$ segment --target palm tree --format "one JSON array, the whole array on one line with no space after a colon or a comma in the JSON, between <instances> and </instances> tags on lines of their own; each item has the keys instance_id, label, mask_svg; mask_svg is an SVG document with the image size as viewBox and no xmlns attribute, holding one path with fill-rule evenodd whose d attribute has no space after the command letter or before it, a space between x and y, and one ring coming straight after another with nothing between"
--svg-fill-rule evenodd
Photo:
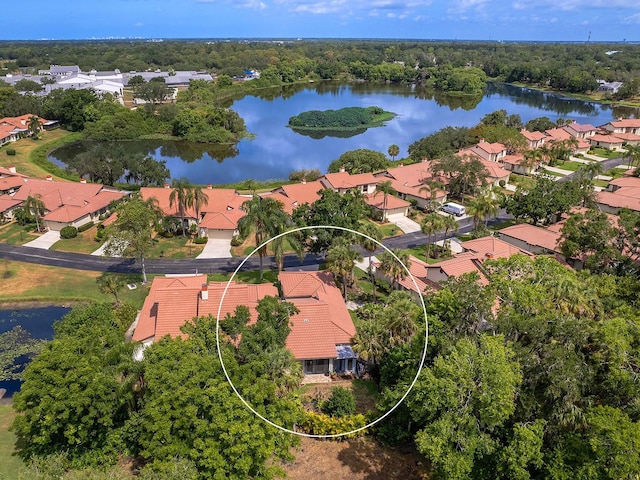
<instances>
[{"instance_id":1,"label":"palm tree","mask_svg":"<svg viewBox=\"0 0 640 480\"><path fill-rule=\"evenodd\" d=\"M409 253L405 250L393 249L392 251L395 257L388 251L386 251L381 255L379 269L388 276L392 278L392 285L393 289L396 289L400 280L404 279L408 274L403 265L404 264L408 269L410 264L409 257ZM400 261L396 260L396 256Z\"/></svg>"},{"instance_id":2,"label":"palm tree","mask_svg":"<svg viewBox=\"0 0 640 480\"><path fill-rule=\"evenodd\" d=\"M120 307L121 303L118 293L124 287L125 283L124 279L120 276L112 273L103 273L97 280L99 291L104 294L114 295L115 300L115 304L116 308Z\"/></svg>"},{"instance_id":3,"label":"palm tree","mask_svg":"<svg viewBox=\"0 0 640 480\"><path fill-rule=\"evenodd\" d=\"M32 115L29 119L27 127L32 136L37 141L39 137L39 133L42 127L42 123L39 117L35 115Z\"/></svg>"},{"instance_id":4,"label":"palm tree","mask_svg":"<svg viewBox=\"0 0 640 480\"><path fill-rule=\"evenodd\" d=\"M268 239L282 232L281 228L286 224L286 212L284 212L282 202L269 197L265 198L256 195L250 200L245 201L242 206L247 214L239 220L238 225L241 236L246 236L253 226L256 247L260 246ZM263 259L267 252L266 244L258 250L260 262L260 280L263 281Z\"/></svg>"},{"instance_id":5,"label":"palm tree","mask_svg":"<svg viewBox=\"0 0 640 480\"><path fill-rule=\"evenodd\" d=\"M405 342L409 340L417 330L420 311L415 302L407 292L399 291L391 293L383 311L383 318L385 322L385 326L390 336L391 343L397 345Z\"/></svg>"},{"instance_id":6,"label":"palm tree","mask_svg":"<svg viewBox=\"0 0 640 480\"><path fill-rule=\"evenodd\" d=\"M203 191L202 186L197 185L193 185L191 191L191 197L193 205L196 215L196 223L198 227L198 234L199 236L200 214L202 207L208 205L209 198L207 194Z\"/></svg>"},{"instance_id":7,"label":"palm tree","mask_svg":"<svg viewBox=\"0 0 640 480\"><path fill-rule=\"evenodd\" d=\"M437 213L433 212L433 213L426 214L421 223L421 232L427 236L426 248L425 253L425 261L429 259L431 255L431 251L432 237L433 235L434 241L437 232L444 228L443 216Z\"/></svg>"},{"instance_id":8,"label":"palm tree","mask_svg":"<svg viewBox=\"0 0 640 480\"><path fill-rule=\"evenodd\" d=\"M531 170L539 164L543 160L544 156L544 152L539 149L532 149L526 150L523 154L524 160L520 163L525 172L531 173Z\"/></svg>"},{"instance_id":9,"label":"palm tree","mask_svg":"<svg viewBox=\"0 0 640 480\"><path fill-rule=\"evenodd\" d=\"M400 150L398 145L394 144L392 144L388 149L388 153L392 158L392 160L395 160L395 157L399 154Z\"/></svg>"},{"instance_id":10,"label":"palm tree","mask_svg":"<svg viewBox=\"0 0 640 480\"><path fill-rule=\"evenodd\" d=\"M474 225L474 229L477 228L481 220L484 220L485 226L487 226L489 217L494 216L499 212L499 201L490 189L486 189L469 202L467 211L469 215L473 217Z\"/></svg>"},{"instance_id":11,"label":"palm tree","mask_svg":"<svg viewBox=\"0 0 640 480\"><path fill-rule=\"evenodd\" d=\"M375 194L374 192L374 197L378 196L381 192L383 195L383 210L382 221L385 223L386 219L387 199L390 194L392 195L396 193L396 190L393 188L391 180L386 180L377 184Z\"/></svg>"},{"instance_id":12,"label":"palm tree","mask_svg":"<svg viewBox=\"0 0 640 480\"><path fill-rule=\"evenodd\" d=\"M40 232L40 223L39 225L40 216L44 215L46 209L41 194L34 194L33 196L29 195L25 201L25 207L29 212L34 214L35 218L37 231Z\"/></svg>"},{"instance_id":13,"label":"palm tree","mask_svg":"<svg viewBox=\"0 0 640 480\"><path fill-rule=\"evenodd\" d=\"M352 246L342 242L340 242L329 248L326 262L329 270L336 275L340 276L342 282L344 299L347 300L347 285L354 269L354 262L362 260L362 256Z\"/></svg>"},{"instance_id":14,"label":"palm tree","mask_svg":"<svg viewBox=\"0 0 640 480\"><path fill-rule=\"evenodd\" d=\"M434 207L435 199L437 194L440 190L444 189L445 185L443 182L434 179L426 180L425 185L419 188L419 193L428 192L429 194L429 200L427 205L425 209L432 211L434 210L433 205Z\"/></svg>"},{"instance_id":15,"label":"palm tree","mask_svg":"<svg viewBox=\"0 0 640 480\"><path fill-rule=\"evenodd\" d=\"M640 166L640 146L636 145L628 145L625 147L627 151L627 156L629 159L629 164L632 168L635 164L636 167Z\"/></svg>"},{"instance_id":16,"label":"palm tree","mask_svg":"<svg viewBox=\"0 0 640 480\"><path fill-rule=\"evenodd\" d=\"M362 225L359 230L361 234L358 238L359 244L368 252L368 272L373 289L374 303L376 300L376 290L375 279L373 278L372 259L373 253L380 247L379 243L382 239L382 231L372 223L367 222Z\"/></svg>"},{"instance_id":17,"label":"palm tree","mask_svg":"<svg viewBox=\"0 0 640 480\"><path fill-rule=\"evenodd\" d=\"M169 197L170 207L172 208L176 206L181 219L182 237L186 236L185 231L185 217L187 208L193 205L192 194L192 185L188 179L183 177L172 182L172 190Z\"/></svg>"},{"instance_id":18,"label":"palm tree","mask_svg":"<svg viewBox=\"0 0 640 480\"><path fill-rule=\"evenodd\" d=\"M445 216L447 217L443 217L442 225L444 229L444 244L443 246L445 250L450 250L450 238L447 238L449 232L456 232L459 227L458 223L454 217L450 215Z\"/></svg>"},{"instance_id":19,"label":"palm tree","mask_svg":"<svg viewBox=\"0 0 640 480\"><path fill-rule=\"evenodd\" d=\"M358 361L365 364L367 370L375 376L377 373L377 360L384 354L385 350L382 340L385 334L384 330L379 319L374 318L370 320L357 322L356 332L351 341L353 351L358 354Z\"/></svg>"}]
</instances>

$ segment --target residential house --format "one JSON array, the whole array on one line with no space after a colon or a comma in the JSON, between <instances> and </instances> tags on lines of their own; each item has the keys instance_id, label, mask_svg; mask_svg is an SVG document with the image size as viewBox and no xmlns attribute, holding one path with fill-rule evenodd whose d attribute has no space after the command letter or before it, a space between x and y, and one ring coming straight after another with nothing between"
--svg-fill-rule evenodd
<instances>
[{"instance_id":1,"label":"residential house","mask_svg":"<svg viewBox=\"0 0 640 480\"><path fill-rule=\"evenodd\" d=\"M600 147L609 150L614 150L618 151L623 149L624 140L616 135L609 134L605 135L599 134L595 134L588 139L591 145L595 147Z\"/></svg>"},{"instance_id":2,"label":"residential house","mask_svg":"<svg viewBox=\"0 0 640 480\"><path fill-rule=\"evenodd\" d=\"M290 318L291 331L286 341L286 346L301 364L305 374L320 374L332 372L350 372L356 369L356 356L351 349L350 342L355 333L355 328L341 294L329 272L281 272L278 279L282 288L282 300L293 303L299 311ZM220 319L234 312L237 306L243 305L248 307L251 315L250 324L257 322L256 306L265 296L278 296L278 289L272 284L250 284L215 282L207 283L206 275L156 277L136 321L133 340L142 342L142 348L138 350L137 357L141 358L144 348L166 335L173 337L182 336L181 327L195 317L211 315L216 317L220 309Z\"/></svg>"},{"instance_id":3,"label":"residential house","mask_svg":"<svg viewBox=\"0 0 640 480\"><path fill-rule=\"evenodd\" d=\"M365 196L365 203L373 210L374 214L377 214L379 219L385 218L387 220L395 216L407 216L411 205L410 202L390 194L386 195L386 202L385 199L385 194L379 191L373 194L369 194Z\"/></svg>"},{"instance_id":4,"label":"residential house","mask_svg":"<svg viewBox=\"0 0 640 480\"><path fill-rule=\"evenodd\" d=\"M306 204L310 205L320 198L319 192L325 188L320 181L307 182L305 179L300 183L283 185L275 189L271 193L260 195L264 197L270 196L283 203L285 211L290 214L299 206Z\"/></svg>"},{"instance_id":5,"label":"residential house","mask_svg":"<svg viewBox=\"0 0 640 480\"><path fill-rule=\"evenodd\" d=\"M602 80L598 80L598 84L599 84L598 90L611 93L615 93L622 87L623 83L619 81L609 82Z\"/></svg>"},{"instance_id":6,"label":"residential house","mask_svg":"<svg viewBox=\"0 0 640 480\"><path fill-rule=\"evenodd\" d=\"M547 143L562 142L576 137L571 137L571 134L562 128L555 128L544 131L547 136ZM583 153L587 153L592 145L585 139L583 138L577 138L577 146L571 146L573 154Z\"/></svg>"},{"instance_id":7,"label":"residential house","mask_svg":"<svg viewBox=\"0 0 640 480\"><path fill-rule=\"evenodd\" d=\"M16 117L5 117L0 119L0 145L10 142L15 141L24 136L29 136L33 133L29 130L29 125L31 118L36 115L30 114L27 114ZM52 121L36 116L39 120L41 125L39 130L41 131L51 127L58 123L57 121Z\"/></svg>"},{"instance_id":8,"label":"residential house","mask_svg":"<svg viewBox=\"0 0 640 480\"><path fill-rule=\"evenodd\" d=\"M635 118L631 119L619 119L615 121L611 121L599 127L612 133L616 134L623 133L630 133L636 135L640 135L640 118Z\"/></svg>"},{"instance_id":9,"label":"residential house","mask_svg":"<svg viewBox=\"0 0 640 480\"><path fill-rule=\"evenodd\" d=\"M195 209L192 205L184 210L184 229L191 225L199 223L199 236L205 236L211 239L220 239L231 240L238 232L238 222L245 214L241 207L244 202L250 199L250 197L237 195L234 189L215 189L210 186L202 190L208 198L207 203L202 205L199 212L199 218L197 218ZM146 201L151 198L156 198L159 207L165 216L171 216L178 220L182 220L177 200L172 204L170 199L173 189L167 184L163 187L141 187L140 192L141 198Z\"/></svg>"},{"instance_id":10,"label":"residential house","mask_svg":"<svg viewBox=\"0 0 640 480\"><path fill-rule=\"evenodd\" d=\"M581 124L575 121L562 127L562 128L573 137L579 139L588 139L596 134L598 129L592 125L588 124Z\"/></svg>"},{"instance_id":11,"label":"residential house","mask_svg":"<svg viewBox=\"0 0 640 480\"><path fill-rule=\"evenodd\" d=\"M537 169L537 165L527 166L522 165L526 163L524 155L521 153L516 153L511 155L507 155L503 157L500 163L504 169L509 171L515 173L523 175L527 175L531 174L533 170Z\"/></svg>"},{"instance_id":12,"label":"residential house","mask_svg":"<svg viewBox=\"0 0 640 480\"><path fill-rule=\"evenodd\" d=\"M440 205L447 201L447 193L443 187L438 188L434 185L430 188L430 182L439 182L444 186L448 180L438 177L434 177L430 169L432 162L425 160L423 162L406 165L402 163L397 167L390 168L385 171L375 175L378 181L390 180L392 186L400 198L409 201L414 201L419 208L426 208L432 206L433 203Z\"/></svg>"},{"instance_id":13,"label":"residential house","mask_svg":"<svg viewBox=\"0 0 640 480\"><path fill-rule=\"evenodd\" d=\"M629 209L640 213L640 188L634 185L628 186L618 186L618 184L611 187L614 191L606 191L596 192L595 197L595 201L598 208L604 212L617 215L622 208Z\"/></svg>"},{"instance_id":14,"label":"residential house","mask_svg":"<svg viewBox=\"0 0 640 480\"><path fill-rule=\"evenodd\" d=\"M507 147L501 143L495 142L491 143L481 139L479 143L460 151L464 153L472 153L486 161L497 162L501 161L507 154Z\"/></svg>"},{"instance_id":15,"label":"residential house","mask_svg":"<svg viewBox=\"0 0 640 480\"><path fill-rule=\"evenodd\" d=\"M523 128L520 132L526 140L529 148L531 149L535 149L539 148L543 146L546 140L547 136L543 132L535 131L531 132Z\"/></svg>"},{"instance_id":16,"label":"residential house","mask_svg":"<svg viewBox=\"0 0 640 480\"><path fill-rule=\"evenodd\" d=\"M8 195L0 195L0 223L11 220L13 217L15 209L19 207L22 203L22 201L14 199Z\"/></svg>"},{"instance_id":17,"label":"residential house","mask_svg":"<svg viewBox=\"0 0 640 480\"><path fill-rule=\"evenodd\" d=\"M347 173L342 167L338 173L328 173L319 178L319 181L324 188L331 189L339 193L343 194L350 190L354 189L366 195L373 194L376 190L378 180L372 173L351 174Z\"/></svg>"},{"instance_id":18,"label":"residential house","mask_svg":"<svg viewBox=\"0 0 640 480\"><path fill-rule=\"evenodd\" d=\"M561 255L558 245L560 238L560 234L551 230L529 224L524 223L510 226L503 229L498 232L498 238L521 249L521 250L535 254L548 254Z\"/></svg>"},{"instance_id":19,"label":"residential house","mask_svg":"<svg viewBox=\"0 0 640 480\"><path fill-rule=\"evenodd\" d=\"M28 198L38 195L45 207L45 213L42 217L44 226L50 230L58 231L67 226L79 227L92 221L98 221L100 216L108 211L110 204L125 197L129 193L97 184L89 184L84 181L78 183L70 182L52 181L50 175L45 180L22 177L22 184L13 195L12 199L24 202Z\"/></svg>"},{"instance_id":20,"label":"residential house","mask_svg":"<svg viewBox=\"0 0 640 480\"><path fill-rule=\"evenodd\" d=\"M622 176L624 177L617 178L610 181L607 187L607 191L611 192L615 192L623 188L633 187L640 191L640 177L628 176Z\"/></svg>"}]
</instances>

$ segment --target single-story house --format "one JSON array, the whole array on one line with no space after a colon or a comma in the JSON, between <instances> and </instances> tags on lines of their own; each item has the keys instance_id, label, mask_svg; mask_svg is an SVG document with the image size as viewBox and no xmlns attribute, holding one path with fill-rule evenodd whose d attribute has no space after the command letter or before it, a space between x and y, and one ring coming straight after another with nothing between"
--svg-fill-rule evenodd
<instances>
[{"instance_id":1,"label":"single-story house","mask_svg":"<svg viewBox=\"0 0 640 480\"><path fill-rule=\"evenodd\" d=\"M275 189L269 194L262 195L263 197L270 196L283 203L285 211L290 214L299 206L305 204L312 204L320 198L319 192L325 188L320 181L307 182L306 180L302 180L300 183L283 185Z\"/></svg>"},{"instance_id":2,"label":"single-story house","mask_svg":"<svg viewBox=\"0 0 640 480\"><path fill-rule=\"evenodd\" d=\"M600 147L609 150L623 150L624 140L615 135L608 135L596 134L588 138L588 140L593 147Z\"/></svg>"},{"instance_id":3,"label":"single-story house","mask_svg":"<svg viewBox=\"0 0 640 480\"><path fill-rule=\"evenodd\" d=\"M206 204L202 206L199 213L200 217L199 236L206 236L211 239L231 239L238 234L238 222L245 214L241 207L244 202L251 199L250 197L237 195L234 189L215 189L210 186L202 190L208 200ZM177 202L172 205L170 199L173 189L167 184L163 187L141 187L140 192L141 198L145 200L156 198L159 207L165 216L170 216L181 221L181 217ZM195 207L187 207L184 213L185 228L197 223Z\"/></svg>"},{"instance_id":4,"label":"single-story house","mask_svg":"<svg viewBox=\"0 0 640 480\"><path fill-rule=\"evenodd\" d=\"M598 208L606 213L614 214L618 214L620 209L624 208L639 212L640 212L640 188L633 186L618 187L615 191L603 191L595 193L595 201Z\"/></svg>"},{"instance_id":5,"label":"single-story house","mask_svg":"<svg viewBox=\"0 0 640 480\"><path fill-rule=\"evenodd\" d=\"M503 229L498 232L499 239L517 247L523 251L535 254L561 254L558 245L560 238L560 234L544 228L524 223L510 226Z\"/></svg>"},{"instance_id":6,"label":"single-story house","mask_svg":"<svg viewBox=\"0 0 640 480\"><path fill-rule=\"evenodd\" d=\"M13 199L10 195L0 195L0 220L4 221L8 221L12 219L14 210L19 207L22 203L22 201Z\"/></svg>"},{"instance_id":7,"label":"single-story house","mask_svg":"<svg viewBox=\"0 0 640 480\"><path fill-rule=\"evenodd\" d=\"M369 194L365 196L365 203L375 212L380 213L380 218L384 218L388 219L393 216L407 216L411 204L407 201L390 194L387 197L385 206L385 195L381 192L377 192L377 194Z\"/></svg>"},{"instance_id":8,"label":"single-story house","mask_svg":"<svg viewBox=\"0 0 640 480\"><path fill-rule=\"evenodd\" d=\"M356 356L351 348L350 342L355 333L355 328L340 292L333 281L331 273L325 272L281 272L278 279L282 287L282 300L293 303L300 311L290 317L291 331L286 341L286 346L301 364L304 374L319 374L333 372L351 372L356 370ZM222 320L229 313L233 313L238 305L248 306L251 316L250 324L257 322L256 306L259 300L267 296L278 296L278 289L272 284L252 284L230 283L221 308L222 295L226 287L226 282L208 282L205 275L155 277L150 291L136 320L133 340L142 342L142 348L137 351L137 358L141 358L144 348L166 335L173 337L184 336L180 329L185 323L195 317L210 315L216 316L220 308Z\"/></svg>"},{"instance_id":9,"label":"single-story house","mask_svg":"<svg viewBox=\"0 0 640 480\"><path fill-rule=\"evenodd\" d=\"M529 175L537 166L537 165L526 167L526 168L522 165L525 161L524 155L521 153L516 153L511 155L507 155L503 157L500 163L504 169L509 171L515 173L523 175Z\"/></svg>"},{"instance_id":10,"label":"single-story house","mask_svg":"<svg viewBox=\"0 0 640 480\"><path fill-rule=\"evenodd\" d=\"M616 192L622 188L635 187L640 191L640 177L628 176L622 176L624 177L617 178L610 181L607 187L607 191L612 192Z\"/></svg>"},{"instance_id":11,"label":"single-story house","mask_svg":"<svg viewBox=\"0 0 640 480\"><path fill-rule=\"evenodd\" d=\"M562 128L555 128L544 131L547 136L547 143L560 142L568 140L576 137L572 137L567 131ZM577 138L578 143L577 146L572 146L571 149L573 154L583 153L587 153L592 145L584 138Z\"/></svg>"},{"instance_id":12,"label":"single-story house","mask_svg":"<svg viewBox=\"0 0 640 480\"><path fill-rule=\"evenodd\" d=\"M48 175L47 180L22 178L22 186L14 193L13 198L22 202L31 196L39 195L45 207L45 213L42 217L44 226L50 230L58 231L67 226L79 227L92 221L99 221L99 216L107 212L110 204L125 197L128 193L97 184L89 184L83 181L79 183L54 181Z\"/></svg>"}]
</instances>

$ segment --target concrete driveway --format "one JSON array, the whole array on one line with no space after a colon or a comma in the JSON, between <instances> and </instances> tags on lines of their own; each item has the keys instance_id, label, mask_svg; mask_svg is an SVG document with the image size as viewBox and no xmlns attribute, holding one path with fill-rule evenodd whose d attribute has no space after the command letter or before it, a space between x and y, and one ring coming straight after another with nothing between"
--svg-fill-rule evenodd
<instances>
[{"instance_id":1,"label":"concrete driveway","mask_svg":"<svg viewBox=\"0 0 640 480\"><path fill-rule=\"evenodd\" d=\"M399 227L405 234L408 233L420 232L421 228L418 223L408 218L405 215L399 214L387 216L387 220L392 223Z\"/></svg>"},{"instance_id":2,"label":"concrete driveway","mask_svg":"<svg viewBox=\"0 0 640 480\"><path fill-rule=\"evenodd\" d=\"M53 244L60 240L60 231L51 231L51 230L41 235L41 236L36 239L24 244L24 246L29 247L35 248L44 249L48 250Z\"/></svg>"},{"instance_id":3,"label":"concrete driveway","mask_svg":"<svg viewBox=\"0 0 640 480\"><path fill-rule=\"evenodd\" d=\"M230 251L231 245L231 240L227 239L212 239L210 238L207 242L202 252L196 258L200 259L205 258L231 258L232 256Z\"/></svg>"}]
</instances>

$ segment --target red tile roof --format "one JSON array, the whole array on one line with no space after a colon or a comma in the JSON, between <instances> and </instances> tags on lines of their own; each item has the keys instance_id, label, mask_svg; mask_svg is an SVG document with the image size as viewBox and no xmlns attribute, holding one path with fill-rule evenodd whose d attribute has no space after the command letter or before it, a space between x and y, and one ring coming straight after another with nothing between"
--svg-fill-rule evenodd
<instances>
[{"instance_id":1,"label":"red tile roof","mask_svg":"<svg viewBox=\"0 0 640 480\"><path fill-rule=\"evenodd\" d=\"M320 198L318 192L324 189L323 185L318 181L311 182L283 185L269 194L263 195L263 196L271 196L282 202L286 212L291 213L297 207L306 203L311 204Z\"/></svg>"},{"instance_id":2,"label":"red tile roof","mask_svg":"<svg viewBox=\"0 0 640 480\"><path fill-rule=\"evenodd\" d=\"M640 142L640 136L632 133L613 133L610 135L612 135L624 141L625 142Z\"/></svg>"},{"instance_id":3,"label":"red tile roof","mask_svg":"<svg viewBox=\"0 0 640 480\"><path fill-rule=\"evenodd\" d=\"M348 189L377 183L378 181L371 173L351 174L344 172L339 172L337 173L328 173L322 177L328 181L333 189Z\"/></svg>"},{"instance_id":4,"label":"red tile roof","mask_svg":"<svg viewBox=\"0 0 640 480\"><path fill-rule=\"evenodd\" d=\"M635 187L623 187L614 192L602 191L596 193L596 202L600 204L609 206L615 208L627 208L636 211L640 211L640 189Z\"/></svg>"},{"instance_id":5,"label":"red tile roof","mask_svg":"<svg viewBox=\"0 0 640 480\"><path fill-rule=\"evenodd\" d=\"M628 176L617 178L610 181L609 184L620 187L640 187L640 177Z\"/></svg>"},{"instance_id":6,"label":"red tile roof","mask_svg":"<svg viewBox=\"0 0 640 480\"><path fill-rule=\"evenodd\" d=\"M480 259L499 258L508 258L513 255L520 254L531 255L530 253L522 250L494 236L488 236L463 242L460 245L467 251L476 254L476 258Z\"/></svg>"},{"instance_id":7,"label":"red tile roof","mask_svg":"<svg viewBox=\"0 0 640 480\"><path fill-rule=\"evenodd\" d=\"M536 226L528 224L517 224L500 230L500 234L520 240L530 245L541 247L550 251L559 251L557 244L560 238L559 234L555 232Z\"/></svg>"},{"instance_id":8,"label":"red tile roof","mask_svg":"<svg viewBox=\"0 0 640 480\"><path fill-rule=\"evenodd\" d=\"M13 198L7 195L1 195L0 198L0 213L5 212L21 204L22 202L23 201L13 199Z\"/></svg>"},{"instance_id":9,"label":"red tile roof","mask_svg":"<svg viewBox=\"0 0 640 480\"><path fill-rule=\"evenodd\" d=\"M250 200L251 197L241 196L237 195L234 189L220 189L209 188L201 190L206 194L209 202L201 207L201 213L221 213L233 209L239 208L245 200ZM153 187L141 187L140 194L142 199L146 200L152 197L156 198L160 207L165 215L179 217L177 202L171 207L170 196L173 188ZM185 212L185 217L195 219L196 214L194 208L187 208Z\"/></svg>"},{"instance_id":10,"label":"red tile roof","mask_svg":"<svg viewBox=\"0 0 640 480\"><path fill-rule=\"evenodd\" d=\"M535 131L531 132L523 128L520 132L528 141L533 142L537 142L546 138L546 136L543 132Z\"/></svg>"},{"instance_id":11,"label":"red tile roof","mask_svg":"<svg viewBox=\"0 0 640 480\"><path fill-rule=\"evenodd\" d=\"M609 122L610 124L616 128L640 128L640 121L639 117L634 119L620 119L616 121Z\"/></svg>"},{"instance_id":12,"label":"red tile roof","mask_svg":"<svg viewBox=\"0 0 640 480\"><path fill-rule=\"evenodd\" d=\"M279 277L286 300L292 302L300 311L291 317L291 332L285 344L297 359L336 358L336 344L348 344L356 331L340 292L329 272L281 272ZM208 283L208 300L201 300L202 285L206 282L206 275L190 276L156 277L142 308L133 337L137 341L158 339L165 335L183 336L179 328L195 316L211 315L216 316L227 282ZM266 296L278 296L278 290L272 284L245 284L231 283L228 288L221 309L221 320L228 313L233 313L238 305L246 305L251 310L251 323L257 320L256 304Z\"/></svg>"},{"instance_id":13,"label":"red tile roof","mask_svg":"<svg viewBox=\"0 0 640 480\"><path fill-rule=\"evenodd\" d=\"M482 141L475 145L481 149L490 154L498 154L504 152L506 149L505 145L501 143L495 142L492 143L484 141Z\"/></svg>"},{"instance_id":14,"label":"red tile roof","mask_svg":"<svg viewBox=\"0 0 640 480\"><path fill-rule=\"evenodd\" d=\"M395 195L388 195L387 198L386 209L390 210L409 207L411 204L407 201L394 196ZM384 206L384 196L381 192L377 195L373 194L365 195L365 202L370 206L375 208L379 210L383 210Z\"/></svg>"},{"instance_id":15,"label":"red tile roof","mask_svg":"<svg viewBox=\"0 0 640 480\"><path fill-rule=\"evenodd\" d=\"M596 134L588 138L590 142L604 142L612 144L621 144L625 141L617 135L612 135L614 134L608 135Z\"/></svg>"}]
</instances>

